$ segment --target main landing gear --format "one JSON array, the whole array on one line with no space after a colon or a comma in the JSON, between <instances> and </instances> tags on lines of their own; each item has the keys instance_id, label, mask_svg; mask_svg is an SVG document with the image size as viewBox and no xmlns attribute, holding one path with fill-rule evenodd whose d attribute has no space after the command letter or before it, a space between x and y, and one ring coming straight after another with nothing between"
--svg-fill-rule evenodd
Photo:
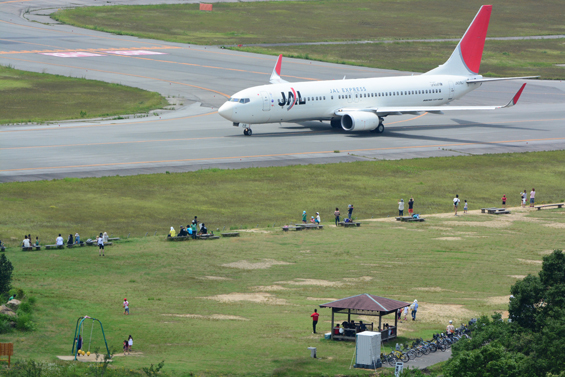
<instances>
[{"instance_id":1,"label":"main landing gear","mask_svg":"<svg viewBox=\"0 0 565 377\"><path fill-rule=\"evenodd\" d=\"M373 130L370 132L374 132L380 134L384 132L385 128L383 123L384 119L383 117L379 117L379 123L377 127Z\"/></svg>"}]
</instances>

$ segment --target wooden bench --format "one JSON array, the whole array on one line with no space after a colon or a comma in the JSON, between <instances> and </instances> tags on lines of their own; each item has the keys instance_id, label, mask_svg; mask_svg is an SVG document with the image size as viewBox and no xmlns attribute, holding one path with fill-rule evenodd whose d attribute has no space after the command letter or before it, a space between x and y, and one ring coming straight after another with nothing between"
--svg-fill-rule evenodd
<instances>
[{"instance_id":1,"label":"wooden bench","mask_svg":"<svg viewBox=\"0 0 565 377\"><path fill-rule=\"evenodd\" d=\"M167 241L185 241L193 238L189 235L187 236L183 236L167 237Z\"/></svg>"},{"instance_id":2,"label":"wooden bench","mask_svg":"<svg viewBox=\"0 0 565 377\"><path fill-rule=\"evenodd\" d=\"M361 223L357 222L338 222L338 226L349 227L360 227L361 225Z\"/></svg>"},{"instance_id":3,"label":"wooden bench","mask_svg":"<svg viewBox=\"0 0 565 377\"><path fill-rule=\"evenodd\" d=\"M95 241L89 241L91 242L86 241L85 244L88 246L97 246L97 242ZM106 242L105 241L104 246L112 246L112 242Z\"/></svg>"},{"instance_id":4,"label":"wooden bench","mask_svg":"<svg viewBox=\"0 0 565 377\"><path fill-rule=\"evenodd\" d=\"M491 207L489 208L481 208L481 213L492 213L489 211L495 211L500 209L496 207ZM503 210L502 208L501 210Z\"/></svg>"},{"instance_id":5,"label":"wooden bench","mask_svg":"<svg viewBox=\"0 0 565 377\"><path fill-rule=\"evenodd\" d=\"M239 232L228 232L226 233L221 233L221 236L224 237L238 237L240 236Z\"/></svg>"},{"instance_id":6,"label":"wooden bench","mask_svg":"<svg viewBox=\"0 0 565 377\"><path fill-rule=\"evenodd\" d=\"M8 358L7 360L5 359L0 359L0 361L4 361L8 361L8 367L10 367L11 363L11 356L13 356L13 343L0 343L0 356L7 356Z\"/></svg>"},{"instance_id":7,"label":"wooden bench","mask_svg":"<svg viewBox=\"0 0 565 377\"><path fill-rule=\"evenodd\" d=\"M300 227L303 229L323 229L323 225L319 224L296 224L296 227Z\"/></svg>"},{"instance_id":8,"label":"wooden bench","mask_svg":"<svg viewBox=\"0 0 565 377\"><path fill-rule=\"evenodd\" d=\"M201 234L203 235L199 235L198 234L197 239L205 240L218 239L221 237L211 234Z\"/></svg>"},{"instance_id":9,"label":"wooden bench","mask_svg":"<svg viewBox=\"0 0 565 377\"><path fill-rule=\"evenodd\" d=\"M22 251L33 251L33 249L38 250L42 249L40 245L36 246L37 245L33 245L29 247L23 247L22 245Z\"/></svg>"},{"instance_id":10,"label":"wooden bench","mask_svg":"<svg viewBox=\"0 0 565 377\"><path fill-rule=\"evenodd\" d=\"M408 221L406 220L413 217L411 216L402 216L400 217L401 216L395 218L397 222L398 221Z\"/></svg>"},{"instance_id":11,"label":"wooden bench","mask_svg":"<svg viewBox=\"0 0 565 377\"><path fill-rule=\"evenodd\" d=\"M424 222L425 220L425 218L420 218L422 217L416 218L412 218L414 217L403 220L401 221L410 222Z\"/></svg>"},{"instance_id":12,"label":"wooden bench","mask_svg":"<svg viewBox=\"0 0 565 377\"><path fill-rule=\"evenodd\" d=\"M561 208L563 207L565 203L557 203L555 204L540 205L534 207L538 210L541 210L542 208L553 207Z\"/></svg>"},{"instance_id":13,"label":"wooden bench","mask_svg":"<svg viewBox=\"0 0 565 377\"><path fill-rule=\"evenodd\" d=\"M497 215L504 214L508 214L512 213L508 210L504 208L499 208L494 207L490 208L482 208L481 211L483 213L487 212L489 214L493 214Z\"/></svg>"},{"instance_id":14,"label":"wooden bench","mask_svg":"<svg viewBox=\"0 0 565 377\"><path fill-rule=\"evenodd\" d=\"M281 228L284 230L282 231L289 231L291 230L296 231L300 231L306 228L302 227L303 226L285 226Z\"/></svg>"},{"instance_id":15,"label":"wooden bench","mask_svg":"<svg viewBox=\"0 0 565 377\"><path fill-rule=\"evenodd\" d=\"M46 245L45 248L48 249L64 249L64 245Z\"/></svg>"},{"instance_id":16,"label":"wooden bench","mask_svg":"<svg viewBox=\"0 0 565 377\"><path fill-rule=\"evenodd\" d=\"M83 247L85 246L84 242L80 242L79 244L66 244L67 248L79 247Z\"/></svg>"},{"instance_id":17,"label":"wooden bench","mask_svg":"<svg viewBox=\"0 0 565 377\"><path fill-rule=\"evenodd\" d=\"M108 238L108 241L112 241L112 242L116 241L120 241L120 238L119 237L115 237L113 238Z\"/></svg>"}]
</instances>

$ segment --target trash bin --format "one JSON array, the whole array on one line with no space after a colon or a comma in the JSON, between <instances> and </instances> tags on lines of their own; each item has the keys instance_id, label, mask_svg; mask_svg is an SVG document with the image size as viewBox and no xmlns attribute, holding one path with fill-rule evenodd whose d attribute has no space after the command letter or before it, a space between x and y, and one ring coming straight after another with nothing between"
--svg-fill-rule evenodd
<instances>
[{"instance_id":1,"label":"trash bin","mask_svg":"<svg viewBox=\"0 0 565 377\"><path fill-rule=\"evenodd\" d=\"M317 358L316 353L317 348L315 347L308 347L308 348L311 352L311 357L313 358Z\"/></svg>"}]
</instances>

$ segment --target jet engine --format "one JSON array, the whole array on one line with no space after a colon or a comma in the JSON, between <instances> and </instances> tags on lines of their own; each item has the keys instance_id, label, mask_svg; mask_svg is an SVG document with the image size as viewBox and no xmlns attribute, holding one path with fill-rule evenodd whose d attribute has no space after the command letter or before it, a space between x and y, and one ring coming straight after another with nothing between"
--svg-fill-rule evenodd
<instances>
[{"instance_id":1,"label":"jet engine","mask_svg":"<svg viewBox=\"0 0 565 377\"><path fill-rule=\"evenodd\" d=\"M372 112L355 111L350 113L344 114L341 119L341 125L344 131L365 131L372 130L376 129L379 125L380 120L376 114Z\"/></svg>"}]
</instances>

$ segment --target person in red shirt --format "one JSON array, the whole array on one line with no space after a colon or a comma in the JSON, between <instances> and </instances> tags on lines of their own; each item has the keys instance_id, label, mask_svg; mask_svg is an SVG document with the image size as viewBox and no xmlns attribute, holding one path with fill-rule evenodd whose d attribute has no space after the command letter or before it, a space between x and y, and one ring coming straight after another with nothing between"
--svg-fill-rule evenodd
<instances>
[{"instance_id":1,"label":"person in red shirt","mask_svg":"<svg viewBox=\"0 0 565 377\"><path fill-rule=\"evenodd\" d=\"M317 313L317 309L315 309L313 314L311 316L313 320L313 333L316 334L316 326L318 322L319 314Z\"/></svg>"},{"instance_id":2,"label":"person in red shirt","mask_svg":"<svg viewBox=\"0 0 565 377\"><path fill-rule=\"evenodd\" d=\"M504 194L501 200L502 200L502 205L504 209L506 207L506 203L507 199L505 195L506 194Z\"/></svg>"}]
</instances>

